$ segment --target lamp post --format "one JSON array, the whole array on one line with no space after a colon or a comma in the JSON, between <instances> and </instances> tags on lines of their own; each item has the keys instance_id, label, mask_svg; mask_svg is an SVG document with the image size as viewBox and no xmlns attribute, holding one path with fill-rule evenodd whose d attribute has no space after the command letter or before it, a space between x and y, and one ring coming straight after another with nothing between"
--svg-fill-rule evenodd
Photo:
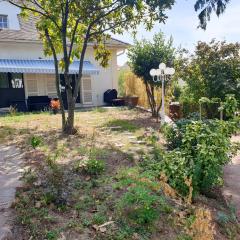
<instances>
[{"instance_id":1,"label":"lamp post","mask_svg":"<svg viewBox=\"0 0 240 240\"><path fill-rule=\"evenodd\" d=\"M168 68L165 63L160 63L159 68L157 69L152 69L150 70L150 74L152 77L154 82L162 82L162 100L161 117L161 124L164 124L165 122L165 112L164 95L164 87L165 81L166 81L168 76L170 76L174 75L175 71L175 69L173 68Z\"/></svg>"}]
</instances>

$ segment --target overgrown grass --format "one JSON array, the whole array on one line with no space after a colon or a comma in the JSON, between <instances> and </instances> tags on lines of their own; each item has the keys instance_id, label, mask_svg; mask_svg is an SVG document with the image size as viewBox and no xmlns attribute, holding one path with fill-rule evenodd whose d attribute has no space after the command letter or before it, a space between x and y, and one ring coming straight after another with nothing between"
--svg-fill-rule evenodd
<instances>
[{"instance_id":1,"label":"overgrown grass","mask_svg":"<svg viewBox=\"0 0 240 240\"><path fill-rule=\"evenodd\" d=\"M161 188L157 161L162 159L147 157L142 153L140 159L135 162L131 160L128 152L122 151L123 147L114 144L124 141L140 150L158 145L158 136L155 130L151 133L142 122L138 122L141 113L134 110L127 110L123 108L115 109L109 108L107 113L101 108L76 112L76 119L75 123L79 130L79 134L72 136L61 136L61 115L35 114L26 114L14 116L8 116L0 118L0 123L5 126L0 128L0 141L11 135L21 137L20 131L24 132L22 144L27 144L26 148L30 161L36 163L23 176L25 186L18 191L15 207L18 218L18 226L22 226L28 240L31 236L37 240L52 239L60 239L63 233L66 239L123 240L138 239L145 240L158 239L171 239L188 240L192 239L186 231L186 227L191 227L195 218L194 208L199 207L195 205L185 205L181 200L177 199L178 204ZM140 131L147 143L139 144L134 140L129 140L126 132L131 132L130 136L137 140ZM225 213L218 216L220 224L228 223L233 220ZM114 221L100 230L98 228L101 224ZM158 149L149 150L152 156ZM100 131L97 126L107 127ZM41 136L41 144L38 143L38 136ZM138 153L132 152L133 157ZM228 235L234 236L234 232Z\"/></svg>"}]
</instances>

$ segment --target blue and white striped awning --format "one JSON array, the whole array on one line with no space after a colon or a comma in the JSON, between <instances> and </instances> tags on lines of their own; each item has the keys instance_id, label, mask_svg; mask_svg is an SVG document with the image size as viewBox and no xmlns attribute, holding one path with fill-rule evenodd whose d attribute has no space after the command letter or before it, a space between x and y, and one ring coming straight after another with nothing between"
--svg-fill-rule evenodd
<instances>
[{"instance_id":1,"label":"blue and white striped awning","mask_svg":"<svg viewBox=\"0 0 240 240\"><path fill-rule=\"evenodd\" d=\"M0 59L0 72L24 73L34 73L49 74L53 74L55 73L54 62L53 60L45 60L41 59L33 60L26 60L6 59ZM83 68L83 74L89 75L98 74L99 70L89 61L84 61ZM70 74L78 74L79 65L79 61L74 61L70 66L69 71L70 69ZM59 67L60 73L62 73L60 68Z\"/></svg>"}]
</instances>

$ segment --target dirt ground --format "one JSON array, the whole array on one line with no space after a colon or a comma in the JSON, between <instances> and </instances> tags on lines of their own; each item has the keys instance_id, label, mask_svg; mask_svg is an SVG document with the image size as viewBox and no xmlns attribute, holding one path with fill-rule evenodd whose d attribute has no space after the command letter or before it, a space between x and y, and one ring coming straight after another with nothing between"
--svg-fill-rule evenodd
<instances>
[{"instance_id":1,"label":"dirt ground","mask_svg":"<svg viewBox=\"0 0 240 240\"><path fill-rule=\"evenodd\" d=\"M61 133L61 116L45 113L0 117L0 144L8 144L18 146L24 154L24 163L26 170L23 174L23 186L19 188L13 207L17 217L15 221L14 232L16 240L39 239L65 239L128 240L164 239L189 240L185 235L185 231L192 219L192 214L196 208L209 209L212 213L216 227L216 239L238 239L236 223L229 216L230 209L218 198L219 193L211 199L201 196L192 206L176 207L171 215L163 213L152 229L148 228L144 230L138 229L134 232L121 222L118 221L119 216L115 206L125 191L116 187L120 176L126 170L136 168L143 158L149 154L153 148L150 140L153 134L156 135L158 144L164 148L164 139L159 130L160 124L149 113L137 110L124 108L96 108L89 110L82 110L76 113L75 124L78 130L78 134L71 136L66 136ZM103 160L105 164L104 172L95 177L83 170L86 160L93 155L98 160ZM100 225L111 222L107 227L99 230ZM41 143L33 148L33 140ZM175 207L175 203L169 200ZM223 222L219 222L220 216Z\"/></svg>"}]
</instances>

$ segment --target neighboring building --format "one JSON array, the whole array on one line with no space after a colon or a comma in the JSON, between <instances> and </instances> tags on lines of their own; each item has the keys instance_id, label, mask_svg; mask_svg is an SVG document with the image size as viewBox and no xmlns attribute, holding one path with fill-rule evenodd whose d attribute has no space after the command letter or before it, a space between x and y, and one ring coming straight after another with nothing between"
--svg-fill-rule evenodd
<instances>
[{"instance_id":1,"label":"neighboring building","mask_svg":"<svg viewBox=\"0 0 240 240\"><path fill-rule=\"evenodd\" d=\"M44 56L42 43L35 27L35 23L33 18L29 18L28 20L24 20L19 17L20 9L6 2L0 2L0 107L7 107L17 102L27 102L28 96L47 96L51 98L56 97L56 93L54 72L54 66L52 58L47 58ZM112 38L106 44L112 53L108 68L102 68L94 58L93 49L93 44L89 44L87 50L83 70L84 74L80 88L80 96L77 101L77 106L99 106L104 104L103 99L103 93L108 89L117 88L117 54L127 48L128 44ZM78 71L78 66L77 61L70 66L70 71L74 80ZM61 81L64 96L64 79L61 74Z\"/></svg>"}]
</instances>

